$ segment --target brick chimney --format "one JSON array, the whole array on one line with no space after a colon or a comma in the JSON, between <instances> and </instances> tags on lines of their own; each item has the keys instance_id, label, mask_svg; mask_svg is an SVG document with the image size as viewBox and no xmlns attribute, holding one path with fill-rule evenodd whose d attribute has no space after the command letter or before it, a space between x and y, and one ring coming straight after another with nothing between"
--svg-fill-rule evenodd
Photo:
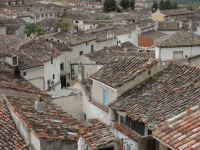
<instances>
[{"instance_id":1,"label":"brick chimney","mask_svg":"<svg viewBox=\"0 0 200 150\"><path fill-rule=\"evenodd\" d=\"M39 112L44 112L45 110L45 102L44 101L41 97L41 95L38 95L38 96L35 102L35 110L37 110Z\"/></svg>"},{"instance_id":2,"label":"brick chimney","mask_svg":"<svg viewBox=\"0 0 200 150\"><path fill-rule=\"evenodd\" d=\"M84 80L84 65L83 67L82 62L80 62L78 68L78 81L80 81Z\"/></svg>"}]
</instances>

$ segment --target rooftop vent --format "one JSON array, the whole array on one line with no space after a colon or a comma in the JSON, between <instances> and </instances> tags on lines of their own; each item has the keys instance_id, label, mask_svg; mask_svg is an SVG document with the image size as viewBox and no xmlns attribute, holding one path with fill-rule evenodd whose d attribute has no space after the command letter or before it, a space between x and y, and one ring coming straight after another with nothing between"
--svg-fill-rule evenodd
<instances>
[{"instance_id":1,"label":"rooftop vent","mask_svg":"<svg viewBox=\"0 0 200 150\"><path fill-rule=\"evenodd\" d=\"M37 110L39 112L44 112L45 110L45 102L44 101L41 97L41 95L38 95L38 96L35 102L35 110Z\"/></svg>"}]
</instances>

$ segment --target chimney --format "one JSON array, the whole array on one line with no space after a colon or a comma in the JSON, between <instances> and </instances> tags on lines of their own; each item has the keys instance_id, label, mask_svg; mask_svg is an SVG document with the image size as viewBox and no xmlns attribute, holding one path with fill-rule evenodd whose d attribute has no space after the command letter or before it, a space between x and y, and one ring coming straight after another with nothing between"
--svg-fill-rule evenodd
<instances>
[{"instance_id":1,"label":"chimney","mask_svg":"<svg viewBox=\"0 0 200 150\"><path fill-rule=\"evenodd\" d=\"M151 24L151 21L149 20L148 26L152 25Z\"/></svg>"},{"instance_id":2,"label":"chimney","mask_svg":"<svg viewBox=\"0 0 200 150\"><path fill-rule=\"evenodd\" d=\"M41 95L38 95L38 96L35 102L35 110L37 110L39 112L45 112L45 103L43 99L42 100Z\"/></svg>"},{"instance_id":3,"label":"chimney","mask_svg":"<svg viewBox=\"0 0 200 150\"><path fill-rule=\"evenodd\" d=\"M58 32L61 32L61 29L59 25Z\"/></svg>"},{"instance_id":4,"label":"chimney","mask_svg":"<svg viewBox=\"0 0 200 150\"><path fill-rule=\"evenodd\" d=\"M192 21L190 19L189 22L188 27L191 28L192 28Z\"/></svg>"},{"instance_id":5,"label":"chimney","mask_svg":"<svg viewBox=\"0 0 200 150\"><path fill-rule=\"evenodd\" d=\"M40 11L42 11L42 8L40 8Z\"/></svg>"},{"instance_id":6,"label":"chimney","mask_svg":"<svg viewBox=\"0 0 200 150\"><path fill-rule=\"evenodd\" d=\"M180 20L179 23L179 28L182 28L182 20Z\"/></svg>"},{"instance_id":7,"label":"chimney","mask_svg":"<svg viewBox=\"0 0 200 150\"><path fill-rule=\"evenodd\" d=\"M50 43L50 47L53 47L53 43L51 41Z\"/></svg>"},{"instance_id":8,"label":"chimney","mask_svg":"<svg viewBox=\"0 0 200 150\"><path fill-rule=\"evenodd\" d=\"M198 26L197 27L197 35L200 35L200 25Z\"/></svg>"},{"instance_id":9,"label":"chimney","mask_svg":"<svg viewBox=\"0 0 200 150\"><path fill-rule=\"evenodd\" d=\"M128 48L124 47L124 51L127 51L127 49Z\"/></svg>"},{"instance_id":10,"label":"chimney","mask_svg":"<svg viewBox=\"0 0 200 150\"><path fill-rule=\"evenodd\" d=\"M16 66L14 72L14 78L16 78L20 79L20 71L18 67L19 66Z\"/></svg>"},{"instance_id":11,"label":"chimney","mask_svg":"<svg viewBox=\"0 0 200 150\"><path fill-rule=\"evenodd\" d=\"M27 8L27 11L29 11L29 8Z\"/></svg>"},{"instance_id":12,"label":"chimney","mask_svg":"<svg viewBox=\"0 0 200 150\"><path fill-rule=\"evenodd\" d=\"M84 65L83 67L82 62L80 62L78 68L78 81L80 81L84 80Z\"/></svg>"}]
</instances>

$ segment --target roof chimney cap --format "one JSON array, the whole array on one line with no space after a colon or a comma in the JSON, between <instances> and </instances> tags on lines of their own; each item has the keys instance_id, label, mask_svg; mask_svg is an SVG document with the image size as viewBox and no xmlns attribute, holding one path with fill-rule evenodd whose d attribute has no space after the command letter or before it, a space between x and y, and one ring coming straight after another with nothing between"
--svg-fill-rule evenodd
<instances>
[{"instance_id":1,"label":"roof chimney cap","mask_svg":"<svg viewBox=\"0 0 200 150\"><path fill-rule=\"evenodd\" d=\"M44 101L41 97L41 95L38 95L38 96L35 102L35 110L37 110L39 112L44 112L45 110L45 102Z\"/></svg>"}]
</instances>

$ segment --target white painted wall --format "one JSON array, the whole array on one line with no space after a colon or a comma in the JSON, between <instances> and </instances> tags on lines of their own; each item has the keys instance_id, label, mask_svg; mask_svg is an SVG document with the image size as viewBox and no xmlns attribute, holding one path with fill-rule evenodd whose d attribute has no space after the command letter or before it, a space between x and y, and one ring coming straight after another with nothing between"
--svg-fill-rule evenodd
<instances>
[{"instance_id":1,"label":"white painted wall","mask_svg":"<svg viewBox=\"0 0 200 150\"><path fill-rule=\"evenodd\" d=\"M161 32L167 34L172 34L178 31L170 31L162 30L158 30Z\"/></svg>"},{"instance_id":2,"label":"white painted wall","mask_svg":"<svg viewBox=\"0 0 200 150\"><path fill-rule=\"evenodd\" d=\"M40 141L38 138L36 138L32 132L34 132L33 130L31 133L30 131L30 136L31 136L30 140L31 144L34 148L36 150L41 150Z\"/></svg>"},{"instance_id":3,"label":"white painted wall","mask_svg":"<svg viewBox=\"0 0 200 150\"><path fill-rule=\"evenodd\" d=\"M127 144L129 144L131 146L131 150L138 150L138 143L135 141L131 139L127 136L120 132L114 128L110 127L110 131L117 137L120 139L123 139L121 138L125 139L129 139L130 140L125 140L123 141L128 143L125 144L123 144L123 146L125 149L126 150L127 150Z\"/></svg>"},{"instance_id":4,"label":"white painted wall","mask_svg":"<svg viewBox=\"0 0 200 150\"><path fill-rule=\"evenodd\" d=\"M6 35L6 26L2 25L4 26L0 26L0 34L2 34Z\"/></svg>"},{"instance_id":5,"label":"white painted wall","mask_svg":"<svg viewBox=\"0 0 200 150\"><path fill-rule=\"evenodd\" d=\"M160 52L159 53L159 49L157 46L155 49L156 58L161 58L161 61L171 59L173 59L173 52L176 51L183 51L183 57L185 57L185 55L189 56L191 55L200 54L200 46L195 46L197 47L183 47L167 48L161 48ZM160 53L162 54L159 54Z\"/></svg>"}]
</instances>

